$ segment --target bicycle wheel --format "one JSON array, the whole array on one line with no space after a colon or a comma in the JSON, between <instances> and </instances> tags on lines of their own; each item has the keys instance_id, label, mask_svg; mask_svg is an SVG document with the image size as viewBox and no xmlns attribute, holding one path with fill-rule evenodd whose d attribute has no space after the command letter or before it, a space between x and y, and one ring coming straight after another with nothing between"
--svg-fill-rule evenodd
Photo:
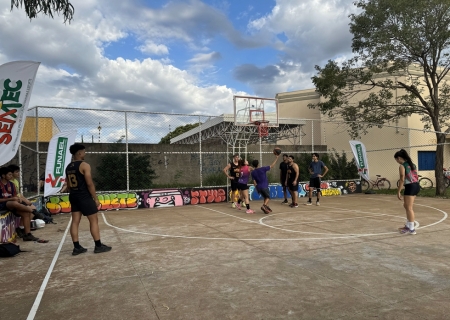
<instances>
[{"instance_id":1,"label":"bicycle wheel","mask_svg":"<svg viewBox=\"0 0 450 320\"><path fill-rule=\"evenodd\" d=\"M362 191L366 191L368 190L370 185L368 184L370 183L365 180L362 180L361 183Z\"/></svg>"},{"instance_id":2,"label":"bicycle wheel","mask_svg":"<svg viewBox=\"0 0 450 320\"><path fill-rule=\"evenodd\" d=\"M397 180L397 188L399 188L400 182L400 180Z\"/></svg>"},{"instance_id":3,"label":"bicycle wheel","mask_svg":"<svg viewBox=\"0 0 450 320\"><path fill-rule=\"evenodd\" d=\"M444 181L445 188L448 188L450 185L450 179L448 178L447 177Z\"/></svg>"},{"instance_id":4,"label":"bicycle wheel","mask_svg":"<svg viewBox=\"0 0 450 320\"><path fill-rule=\"evenodd\" d=\"M389 190L391 186L390 181L384 178L382 179L380 179L377 183L377 188L380 190Z\"/></svg>"},{"instance_id":5,"label":"bicycle wheel","mask_svg":"<svg viewBox=\"0 0 450 320\"><path fill-rule=\"evenodd\" d=\"M424 177L419 179L419 185L421 189L431 189L433 186L433 182L428 178L427 178Z\"/></svg>"}]
</instances>

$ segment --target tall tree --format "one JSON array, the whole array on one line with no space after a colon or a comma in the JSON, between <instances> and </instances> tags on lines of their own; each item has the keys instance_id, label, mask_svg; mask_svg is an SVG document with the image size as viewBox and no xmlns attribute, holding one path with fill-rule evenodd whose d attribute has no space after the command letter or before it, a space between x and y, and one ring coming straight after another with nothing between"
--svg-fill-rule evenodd
<instances>
[{"instance_id":1,"label":"tall tree","mask_svg":"<svg viewBox=\"0 0 450 320\"><path fill-rule=\"evenodd\" d=\"M447 76L450 69L450 0L360 0L355 3L360 13L350 15L350 31L353 35L352 49L355 56L341 65L331 60L324 67L316 66L318 74L312 78L318 92L324 97L326 101L310 106L319 108L322 113L330 116L339 115L345 120L352 121L350 131L354 138L372 126L381 126L385 123L415 114L420 116L426 129L433 129L437 135L435 173L437 185L436 194L441 196L445 192L443 172L443 161L445 137L444 130L450 131L450 87ZM398 89L401 94L394 98L394 92ZM355 97L360 100L354 104Z\"/></svg>"},{"instance_id":2,"label":"tall tree","mask_svg":"<svg viewBox=\"0 0 450 320\"><path fill-rule=\"evenodd\" d=\"M39 13L43 13L45 15L49 15L52 19L54 12L58 14L62 13L64 18L64 22L68 22L70 23L73 18L74 12L74 8L72 4L67 0L11 0L11 10L15 9L13 8L25 7L25 11L27 15L30 19L36 18Z\"/></svg>"},{"instance_id":3,"label":"tall tree","mask_svg":"<svg viewBox=\"0 0 450 320\"><path fill-rule=\"evenodd\" d=\"M196 127L199 126L199 123L196 123L192 124L187 124L183 126L178 126L174 131L170 132L162 138L161 139L159 143L160 144L170 144L170 139L171 139Z\"/></svg>"}]
</instances>

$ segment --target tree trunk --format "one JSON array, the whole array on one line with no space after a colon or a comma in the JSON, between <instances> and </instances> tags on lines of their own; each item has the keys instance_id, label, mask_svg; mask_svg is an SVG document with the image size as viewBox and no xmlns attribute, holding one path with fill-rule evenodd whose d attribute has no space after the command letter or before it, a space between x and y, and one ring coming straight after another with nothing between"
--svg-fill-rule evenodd
<instances>
[{"instance_id":1,"label":"tree trunk","mask_svg":"<svg viewBox=\"0 0 450 320\"><path fill-rule=\"evenodd\" d=\"M445 139L446 135L441 133L436 133L437 146L436 147L435 170L436 192L436 196L443 196L445 193L445 189L443 169L444 151L444 147Z\"/></svg>"}]
</instances>

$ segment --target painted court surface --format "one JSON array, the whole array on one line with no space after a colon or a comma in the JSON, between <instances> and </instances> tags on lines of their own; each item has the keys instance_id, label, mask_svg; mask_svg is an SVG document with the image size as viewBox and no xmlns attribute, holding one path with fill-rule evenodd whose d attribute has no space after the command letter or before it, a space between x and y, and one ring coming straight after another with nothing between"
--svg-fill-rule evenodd
<instances>
[{"instance_id":1,"label":"painted court surface","mask_svg":"<svg viewBox=\"0 0 450 320\"><path fill-rule=\"evenodd\" d=\"M449 200L418 198L416 204L417 235L401 235L395 231L406 221L402 203L391 195L358 195L322 198L321 207L300 205L296 210L280 204L280 198L271 202L273 213L265 216L259 209L261 201L250 203L257 213L252 215L231 208L228 203L145 210L113 211L99 214L102 241L114 248L110 253L94 254L87 219L83 219L80 228L80 243L89 250L86 254L71 256L72 242L66 231L71 215L54 216L57 223L35 232L36 236L51 240L48 244L26 243L19 239L22 249L31 251L14 258L0 260L0 320L37 319L448 319L450 312L450 241Z\"/></svg>"}]
</instances>

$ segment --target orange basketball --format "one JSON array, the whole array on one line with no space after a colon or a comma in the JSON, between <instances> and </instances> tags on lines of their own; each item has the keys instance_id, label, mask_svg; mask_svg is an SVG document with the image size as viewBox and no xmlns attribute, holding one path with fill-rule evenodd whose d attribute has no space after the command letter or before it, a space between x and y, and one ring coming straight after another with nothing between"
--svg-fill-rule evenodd
<instances>
[{"instance_id":1,"label":"orange basketball","mask_svg":"<svg viewBox=\"0 0 450 320\"><path fill-rule=\"evenodd\" d=\"M275 155L280 155L282 151L280 148L277 147L273 149L274 156Z\"/></svg>"}]
</instances>

